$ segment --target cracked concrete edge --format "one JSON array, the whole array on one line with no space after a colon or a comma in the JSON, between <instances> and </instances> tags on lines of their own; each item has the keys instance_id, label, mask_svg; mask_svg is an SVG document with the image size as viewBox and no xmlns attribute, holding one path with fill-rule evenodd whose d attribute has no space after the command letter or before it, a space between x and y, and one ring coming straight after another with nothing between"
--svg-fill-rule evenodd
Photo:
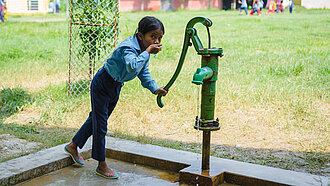
<instances>
[{"instance_id":1,"label":"cracked concrete edge","mask_svg":"<svg viewBox=\"0 0 330 186\"><path fill-rule=\"evenodd\" d=\"M51 148L42 150L32 154L0 163L0 185L12 185L65 167L74 163L68 154L64 152L64 144ZM228 174L242 175L244 177L248 177L266 180L272 182L281 183L289 185L328 185L330 182L329 178L310 174L291 171L275 168L247 163L213 157L211 157L211 167L221 167ZM142 144L137 142L110 137L106 137L106 149L107 149L113 152L120 152L130 154L135 157L143 157L146 159L142 163L152 159L155 160L160 160L165 161L158 166L164 165L164 162L171 162L186 166L190 165L199 166L202 158L200 154L147 144ZM78 150L86 160L91 157L91 139L89 139L83 149ZM119 157L110 157L116 154L107 154L110 158L119 159Z\"/></svg>"},{"instance_id":2,"label":"cracked concrete edge","mask_svg":"<svg viewBox=\"0 0 330 186\"><path fill-rule=\"evenodd\" d=\"M44 149L35 153L24 156L4 162L0 163L0 185L13 185L48 173L65 167L70 165L74 163L70 156L66 152L65 154L64 148L66 144L62 144L48 149ZM80 151L83 157L87 159L90 158L91 145L87 145L91 143L86 143L85 147Z\"/></svg>"}]
</instances>

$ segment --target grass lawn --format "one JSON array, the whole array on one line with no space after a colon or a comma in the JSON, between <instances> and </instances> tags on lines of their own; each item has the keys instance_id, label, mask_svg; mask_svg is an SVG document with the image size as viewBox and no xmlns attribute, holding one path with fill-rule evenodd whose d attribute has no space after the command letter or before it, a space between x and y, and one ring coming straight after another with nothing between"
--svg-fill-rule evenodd
<instances>
[{"instance_id":1,"label":"grass lawn","mask_svg":"<svg viewBox=\"0 0 330 186\"><path fill-rule=\"evenodd\" d=\"M121 13L119 42L134 33L138 22L144 15L153 15L162 20L165 26L165 34L163 38L163 51L150 59L150 66L151 75L159 85L164 85L169 81L177 66L182 47L185 26L193 16L206 16L214 22L211 28L212 47L220 47L224 49L224 55L219 61L219 73L216 92L216 107L215 116L220 118L221 130L212 133L211 145L211 154L214 156L316 174L329 176L330 151L329 140L329 108L330 77L329 72L330 20L330 10L307 10L298 7L292 15L288 13L257 16L240 16L237 11L221 11L215 10L164 12L139 12ZM69 142L87 117L90 110L89 93L76 97L68 97L66 89L68 77L68 54L69 46L68 23L64 14L59 15L9 16L6 24L0 24L1 33L0 40L0 134L7 133L29 140L42 143L41 149ZM147 90L142 88L138 79L125 83L119 102L108 122L108 130L114 132L113 136L132 140L201 153L202 134L193 128L195 117L199 113L197 100L199 87L191 83L193 73L200 64L201 57L190 47L181 73L168 94L163 100L165 107L161 109L156 105L156 97ZM199 23L196 27L200 38L207 47L207 38L206 29Z\"/></svg>"}]
</instances>

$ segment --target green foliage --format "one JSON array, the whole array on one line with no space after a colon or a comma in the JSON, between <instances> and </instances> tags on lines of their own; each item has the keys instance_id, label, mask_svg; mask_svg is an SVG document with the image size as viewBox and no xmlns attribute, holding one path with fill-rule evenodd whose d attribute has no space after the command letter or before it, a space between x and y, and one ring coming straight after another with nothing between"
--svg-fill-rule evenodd
<instances>
[{"instance_id":1,"label":"green foliage","mask_svg":"<svg viewBox=\"0 0 330 186\"><path fill-rule=\"evenodd\" d=\"M24 55L23 51L18 48L9 48L5 51L6 50L0 50L0 55L2 58L2 60L11 59L19 58L23 56Z\"/></svg>"},{"instance_id":2,"label":"green foliage","mask_svg":"<svg viewBox=\"0 0 330 186\"><path fill-rule=\"evenodd\" d=\"M102 50L105 50L113 45L113 42L109 42L108 39L112 39L117 30L113 29L117 26L114 20L115 20L117 15L112 11L116 10L113 8L116 2L115 0L110 0L106 6L102 6L97 0L78 0L74 7L73 21L75 22L82 23L79 28L80 29L79 36L82 42L82 47L79 53L82 56L88 54L90 59L94 60L95 58L99 56ZM113 14L109 14L110 11Z\"/></svg>"},{"instance_id":3,"label":"green foliage","mask_svg":"<svg viewBox=\"0 0 330 186\"><path fill-rule=\"evenodd\" d=\"M283 76L287 76L292 74L292 75L296 76L300 74L304 69L304 67L302 63L298 62L293 65L284 65L270 66L269 69L269 73L271 74Z\"/></svg>"},{"instance_id":4,"label":"green foliage","mask_svg":"<svg viewBox=\"0 0 330 186\"><path fill-rule=\"evenodd\" d=\"M330 69L327 67L321 67L319 71L321 73L319 74L325 75L329 75L330 73Z\"/></svg>"},{"instance_id":5,"label":"green foliage","mask_svg":"<svg viewBox=\"0 0 330 186\"><path fill-rule=\"evenodd\" d=\"M81 79L77 82L72 84L71 87L71 91L76 92L75 96L77 96L81 94L85 94L89 92L89 89L90 81L82 79Z\"/></svg>"},{"instance_id":6,"label":"green foliage","mask_svg":"<svg viewBox=\"0 0 330 186\"><path fill-rule=\"evenodd\" d=\"M31 96L24 90L21 88L17 87L15 88L6 88L1 90L0 93L0 111L1 115L10 114L12 114L16 112L25 106L30 102L31 102Z\"/></svg>"},{"instance_id":7,"label":"green foliage","mask_svg":"<svg viewBox=\"0 0 330 186\"><path fill-rule=\"evenodd\" d=\"M8 129L12 131L12 132L21 133L32 133L30 134L37 133L35 134L40 133L36 130L38 130L36 125L28 126L30 125L20 125L16 123L11 123L7 125L6 124L7 131ZM0 125L1 127L1 123Z\"/></svg>"}]
</instances>

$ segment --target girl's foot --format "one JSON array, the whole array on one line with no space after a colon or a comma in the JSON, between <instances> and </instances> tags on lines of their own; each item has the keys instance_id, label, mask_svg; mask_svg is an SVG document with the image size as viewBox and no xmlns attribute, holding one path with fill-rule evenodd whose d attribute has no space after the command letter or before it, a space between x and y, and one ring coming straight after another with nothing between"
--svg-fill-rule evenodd
<instances>
[{"instance_id":1,"label":"girl's foot","mask_svg":"<svg viewBox=\"0 0 330 186\"><path fill-rule=\"evenodd\" d=\"M81 166L85 164L85 162L82 156L78 153L77 149L77 145L76 145L72 142L69 143L69 144L65 146L65 151L71 156L75 163Z\"/></svg>"},{"instance_id":2,"label":"girl's foot","mask_svg":"<svg viewBox=\"0 0 330 186\"><path fill-rule=\"evenodd\" d=\"M96 173L104 177L109 178L118 178L118 177L117 173L116 173L110 169L107 165L105 161L101 161L103 162L99 162L98 166L96 170Z\"/></svg>"}]
</instances>

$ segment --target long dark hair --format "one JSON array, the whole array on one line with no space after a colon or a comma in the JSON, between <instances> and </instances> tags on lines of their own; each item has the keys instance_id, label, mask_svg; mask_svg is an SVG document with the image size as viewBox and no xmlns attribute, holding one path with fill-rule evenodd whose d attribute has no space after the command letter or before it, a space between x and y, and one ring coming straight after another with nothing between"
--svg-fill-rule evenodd
<instances>
[{"instance_id":1,"label":"long dark hair","mask_svg":"<svg viewBox=\"0 0 330 186\"><path fill-rule=\"evenodd\" d=\"M154 17L150 16L144 16L140 21L138 25L138 28L136 32L140 32L144 35L149 32L153 30L161 29L163 32L164 35L165 33L165 31L163 23L158 19Z\"/></svg>"}]
</instances>

